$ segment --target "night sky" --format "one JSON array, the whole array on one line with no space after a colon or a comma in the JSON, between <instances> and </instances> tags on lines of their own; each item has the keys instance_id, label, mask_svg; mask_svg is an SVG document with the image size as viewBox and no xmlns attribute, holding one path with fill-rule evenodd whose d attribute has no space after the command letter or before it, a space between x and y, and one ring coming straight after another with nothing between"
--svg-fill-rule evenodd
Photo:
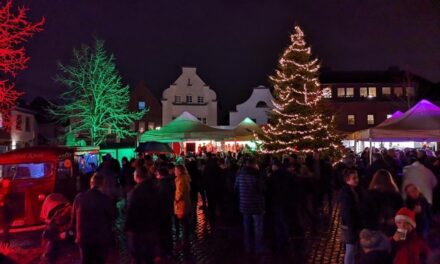
<instances>
[{"instance_id":1,"label":"night sky","mask_svg":"<svg viewBox=\"0 0 440 264\"><path fill-rule=\"evenodd\" d=\"M17 86L26 92L28 101L38 95L53 99L64 89L52 81L57 72L57 60L68 64L73 49L82 43L93 44L93 36L105 39L107 50L117 57L117 67L125 82L133 87L143 79L157 97L180 75L180 66L196 66L202 79L217 92L222 113L233 109L235 105L244 101L250 94L251 88L261 84L267 84L268 75L272 74L281 53L289 42L289 36L296 22L302 27L313 52L321 61L323 66L336 70L384 70L391 66L398 66L402 69L407 69L435 82L440 81L440 5L438 0L401 0L395 1L373 0L365 1L337 0L156 0L23 0L14 2L27 5L30 9L30 19L35 21L43 15L47 20L43 32L36 35L26 46L31 57L28 69L18 74Z\"/></svg>"}]
</instances>

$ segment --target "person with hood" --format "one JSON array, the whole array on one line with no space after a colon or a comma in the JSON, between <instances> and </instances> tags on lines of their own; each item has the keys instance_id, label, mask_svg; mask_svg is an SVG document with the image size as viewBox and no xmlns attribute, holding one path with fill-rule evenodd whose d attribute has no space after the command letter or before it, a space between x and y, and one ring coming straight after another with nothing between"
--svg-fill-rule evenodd
<instances>
[{"instance_id":1,"label":"person with hood","mask_svg":"<svg viewBox=\"0 0 440 264\"><path fill-rule=\"evenodd\" d=\"M244 245L246 253L251 253L253 249L258 254L262 254L264 249L263 242L263 220L265 211L264 198L264 194L265 190L263 178L259 171L256 163L253 158L248 158L245 162L245 166L241 168L237 175L234 189L239 193L239 204L240 212L243 216L244 238ZM254 246L252 246L251 237L252 230L253 228L254 240Z\"/></svg>"}]
</instances>

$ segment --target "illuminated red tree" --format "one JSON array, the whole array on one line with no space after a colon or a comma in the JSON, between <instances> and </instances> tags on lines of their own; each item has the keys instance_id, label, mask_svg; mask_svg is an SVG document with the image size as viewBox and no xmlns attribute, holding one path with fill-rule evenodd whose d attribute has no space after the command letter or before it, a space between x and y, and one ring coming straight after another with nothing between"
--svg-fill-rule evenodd
<instances>
[{"instance_id":1,"label":"illuminated red tree","mask_svg":"<svg viewBox=\"0 0 440 264\"><path fill-rule=\"evenodd\" d=\"M36 33L42 31L42 27L45 21L43 17L39 22L33 23L28 21L27 16L28 8L22 7L18 7L17 11L12 11L12 1L10 0L0 7L0 93L0 110L2 126L8 129L10 126L10 112L15 107L17 98L22 94L16 90L12 80L16 75L18 71L25 69L30 57L26 55L25 49L23 45L26 41Z\"/></svg>"}]
</instances>

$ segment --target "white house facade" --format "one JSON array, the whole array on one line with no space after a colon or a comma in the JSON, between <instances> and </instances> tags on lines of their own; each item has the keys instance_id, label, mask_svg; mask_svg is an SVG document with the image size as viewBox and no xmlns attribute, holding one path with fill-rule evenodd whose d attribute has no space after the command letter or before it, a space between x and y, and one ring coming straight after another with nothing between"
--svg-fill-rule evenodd
<instances>
[{"instance_id":1,"label":"white house facade","mask_svg":"<svg viewBox=\"0 0 440 264\"><path fill-rule=\"evenodd\" d=\"M36 122L34 112L21 107L17 107L11 111L11 125L9 133L3 129L3 124L1 119L0 124L0 152L4 152L13 149L26 147L34 145L36 140Z\"/></svg>"},{"instance_id":2,"label":"white house facade","mask_svg":"<svg viewBox=\"0 0 440 264\"><path fill-rule=\"evenodd\" d=\"M271 93L269 88L263 86L259 86L254 88L251 95L248 100L243 103L236 106L236 111L230 111L229 118L230 126L236 126L247 117L251 119L256 123L260 125L267 124L268 122L268 111L273 108L272 100L274 99Z\"/></svg>"},{"instance_id":3,"label":"white house facade","mask_svg":"<svg viewBox=\"0 0 440 264\"><path fill-rule=\"evenodd\" d=\"M182 67L182 73L172 85L163 92L161 101L162 103L162 125L165 125L186 111L198 118L203 123L212 126L217 125L217 97L215 92L207 85L203 81L197 74L195 67Z\"/></svg>"}]
</instances>

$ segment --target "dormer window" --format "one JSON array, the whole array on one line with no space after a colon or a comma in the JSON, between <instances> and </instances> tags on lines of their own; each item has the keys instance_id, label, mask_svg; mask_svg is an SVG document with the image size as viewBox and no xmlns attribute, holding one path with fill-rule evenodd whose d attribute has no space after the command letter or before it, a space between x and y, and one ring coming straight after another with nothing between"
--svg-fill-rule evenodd
<instances>
[{"instance_id":1,"label":"dormer window","mask_svg":"<svg viewBox=\"0 0 440 264\"><path fill-rule=\"evenodd\" d=\"M188 78L187 86L192 86L191 80L192 79Z\"/></svg>"},{"instance_id":2,"label":"dormer window","mask_svg":"<svg viewBox=\"0 0 440 264\"><path fill-rule=\"evenodd\" d=\"M268 104L267 106L266 102L262 101L260 101L256 104L256 108L268 108Z\"/></svg>"},{"instance_id":3,"label":"dormer window","mask_svg":"<svg viewBox=\"0 0 440 264\"><path fill-rule=\"evenodd\" d=\"M146 101L138 101L138 110L144 110L146 105L145 102Z\"/></svg>"}]
</instances>

